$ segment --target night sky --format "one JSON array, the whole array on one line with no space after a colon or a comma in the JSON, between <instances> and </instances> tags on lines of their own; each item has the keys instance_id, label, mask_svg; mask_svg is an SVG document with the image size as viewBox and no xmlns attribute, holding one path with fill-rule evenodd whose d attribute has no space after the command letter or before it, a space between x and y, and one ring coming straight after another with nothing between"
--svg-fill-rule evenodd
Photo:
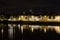
<instances>
[{"instance_id":1,"label":"night sky","mask_svg":"<svg viewBox=\"0 0 60 40\"><path fill-rule=\"evenodd\" d=\"M60 1L56 0L0 0L0 10L12 10L13 8L13 10L17 9L17 11L20 7L22 9L26 8L30 8L31 10L31 8L34 9L38 9L51 11L59 12L60 10Z\"/></svg>"}]
</instances>

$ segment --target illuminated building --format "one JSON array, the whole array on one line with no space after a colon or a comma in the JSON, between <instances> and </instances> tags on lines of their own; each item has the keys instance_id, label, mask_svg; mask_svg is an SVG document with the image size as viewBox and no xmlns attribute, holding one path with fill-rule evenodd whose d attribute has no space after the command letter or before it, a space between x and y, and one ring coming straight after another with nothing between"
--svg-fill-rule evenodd
<instances>
[{"instance_id":1,"label":"illuminated building","mask_svg":"<svg viewBox=\"0 0 60 40\"><path fill-rule=\"evenodd\" d=\"M0 25L3 26L3 25L5 20L5 24L8 26L8 34L9 38L13 38L15 36L20 33L23 35L25 30L27 33L28 31L33 33L34 32L37 30L40 32L43 31L45 33L47 33L49 30L54 31L54 29L56 33L60 34L60 24L59 26L60 22L60 16L58 15L57 17L57 15L53 17L54 16L44 15L22 15L14 16L12 15L7 18L5 16L1 17L0 15L0 20L1 22L2 20L3 24ZM4 30L3 28L5 27L2 27L1 31L1 32L3 36ZM29 11L32 12L32 10ZM23 12L24 14L26 13L24 12ZM8 24L6 24L6 23L7 23ZM16 35L16 33L17 33L17 34Z\"/></svg>"}]
</instances>

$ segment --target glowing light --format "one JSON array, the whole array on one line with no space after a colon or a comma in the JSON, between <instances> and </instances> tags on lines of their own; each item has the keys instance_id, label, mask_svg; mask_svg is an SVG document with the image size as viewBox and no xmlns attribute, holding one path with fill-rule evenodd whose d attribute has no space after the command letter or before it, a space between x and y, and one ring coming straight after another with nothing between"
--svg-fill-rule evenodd
<instances>
[{"instance_id":1,"label":"glowing light","mask_svg":"<svg viewBox=\"0 0 60 40\"><path fill-rule=\"evenodd\" d=\"M18 24L19 30L20 28L20 24Z\"/></svg>"},{"instance_id":2,"label":"glowing light","mask_svg":"<svg viewBox=\"0 0 60 40\"><path fill-rule=\"evenodd\" d=\"M23 26L21 26L21 31L23 34Z\"/></svg>"},{"instance_id":3,"label":"glowing light","mask_svg":"<svg viewBox=\"0 0 60 40\"><path fill-rule=\"evenodd\" d=\"M60 16L56 16L55 19L56 21L60 21Z\"/></svg>"},{"instance_id":4,"label":"glowing light","mask_svg":"<svg viewBox=\"0 0 60 40\"><path fill-rule=\"evenodd\" d=\"M20 16L18 20L21 20Z\"/></svg>"},{"instance_id":5,"label":"glowing light","mask_svg":"<svg viewBox=\"0 0 60 40\"><path fill-rule=\"evenodd\" d=\"M3 34L3 30L2 28L2 32Z\"/></svg>"},{"instance_id":6,"label":"glowing light","mask_svg":"<svg viewBox=\"0 0 60 40\"><path fill-rule=\"evenodd\" d=\"M30 19L29 17L29 21L32 21L31 17Z\"/></svg>"},{"instance_id":7,"label":"glowing light","mask_svg":"<svg viewBox=\"0 0 60 40\"><path fill-rule=\"evenodd\" d=\"M46 32L46 28L44 28L44 32Z\"/></svg>"},{"instance_id":8,"label":"glowing light","mask_svg":"<svg viewBox=\"0 0 60 40\"><path fill-rule=\"evenodd\" d=\"M11 19L8 19L8 21L11 21Z\"/></svg>"},{"instance_id":9,"label":"glowing light","mask_svg":"<svg viewBox=\"0 0 60 40\"><path fill-rule=\"evenodd\" d=\"M34 30L32 26L31 29L32 33Z\"/></svg>"},{"instance_id":10,"label":"glowing light","mask_svg":"<svg viewBox=\"0 0 60 40\"><path fill-rule=\"evenodd\" d=\"M31 17L34 18L33 14Z\"/></svg>"},{"instance_id":11,"label":"glowing light","mask_svg":"<svg viewBox=\"0 0 60 40\"><path fill-rule=\"evenodd\" d=\"M25 16L21 16L21 19L23 22L25 18L23 17Z\"/></svg>"},{"instance_id":12,"label":"glowing light","mask_svg":"<svg viewBox=\"0 0 60 40\"><path fill-rule=\"evenodd\" d=\"M13 18L13 21L16 21L16 18Z\"/></svg>"},{"instance_id":13,"label":"glowing light","mask_svg":"<svg viewBox=\"0 0 60 40\"><path fill-rule=\"evenodd\" d=\"M24 16L21 16L22 19Z\"/></svg>"},{"instance_id":14,"label":"glowing light","mask_svg":"<svg viewBox=\"0 0 60 40\"><path fill-rule=\"evenodd\" d=\"M18 20L27 21L44 21L42 22L53 21L51 22L55 21L55 22L60 20L60 16L55 16L55 18L54 20L52 15L50 20L49 17L49 16L44 15L46 16L41 16L41 14L39 18L39 16L36 16L32 15L28 17L29 16L20 15L22 16L19 16ZM11 21L17 21L16 17L11 16L8 20Z\"/></svg>"},{"instance_id":15,"label":"glowing light","mask_svg":"<svg viewBox=\"0 0 60 40\"><path fill-rule=\"evenodd\" d=\"M32 12L32 10L29 11Z\"/></svg>"},{"instance_id":16,"label":"glowing light","mask_svg":"<svg viewBox=\"0 0 60 40\"><path fill-rule=\"evenodd\" d=\"M43 16L46 17L48 16Z\"/></svg>"},{"instance_id":17,"label":"glowing light","mask_svg":"<svg viewBox=\"0 0 60 40\"><path fill-rule=\"evenodd\" d=\"M33 15L29 17L29 21L34 21L34 16Z\"/></svg>"},{"instance_id":18,"label":"glowing light","mask_svg":"<svg viewBox=\"0 0 60 40\"><path fill-rule=\"evenodd\" d=\"M60 34L60 27L59 26L55 26L54 28L56 32Z\"/></svg>"},{"instance_id":19,"label":"glowing light","mask_svg":"<svg viewBox=\"0 0 60 40\"><path fill-rule=\"evenodd\" d=\"M39 21L39 18L38 17L34 17L35 20L38 21Z\"/></svg>"},{"instance_id":20,"label":"glowing light","mask_svg":"<svg viewBox=\"0 0 60 40\"><path fill-rule=\"evenodd\" d=\"M8 24L9 27L11 27L11 24Z\"/></svg>"},{"instance_id":21,"label":"glowing light","mask_svg":"<svg viewBox=\"0 0 60 40\"><path fill-rule=\"evenodd\" d=\"M9 37L9 38L13 38L13 27L10 27L8 31Z\"/></svg>"}]
</instances>

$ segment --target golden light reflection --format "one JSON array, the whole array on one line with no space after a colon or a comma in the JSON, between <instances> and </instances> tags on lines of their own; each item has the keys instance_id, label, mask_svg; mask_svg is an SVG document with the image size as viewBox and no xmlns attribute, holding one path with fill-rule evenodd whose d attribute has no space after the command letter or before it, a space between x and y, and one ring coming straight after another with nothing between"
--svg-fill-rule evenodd
<instances>
[{"instance_id":1,"label":"golden light reflection","mask_svg":"<svg viewBox=\"0 0 60 40\"><path fill-rule=\"evenodd\" d=\"M50 26L49 24L49 26L37 25L23 25L17 24L19 25L13 24L8 24L9 29L12 29L10 31L14 30L13 29L13 27L18 27L21 31L23 33L24 30L23 29L30 29L32 33L33 31L34 33L35 28L37 31L38 29L43 30L44 30L44 32L50 31L48 30L51 29L51 31L55 30L56 32L56 33L60 34L60 26ZM1 24L2 29L1 32L3 35L4 29L3 28L5 27L4 24ZM21 29L20 29L20 28L21 28Z\"/></svg>"},{"instance_id":2,"label":"golden light reflection","mask_svg":"<svg viewBox=\"0 0 60 40\"><path fill-rule=\"evenodd\" d=\"M2 28L2 33L3 35L3 31L4 31Z\"/></svg>"},{"instance_id":3,"label":"golden light reflection","mask_svg":"<svg viewBox=\"0 0 60 40\"><path fill-rule=\"evenodd\" d=\"M27 25L24 26L25 27L21 26L21 30L23 34L23 30L24 28L27 29L27 26L28 26L28 29L29 27L32 33L34 30L35 29L39 30L37 29L40 28L40 30L44 30L44 32L50 31L49 30L50 28L52 32L53 30L53 29L58 33L60 33L60 27L58 26L45 26L33 25L29 25L30 26Z\"/></svg>"},{"instance_id":4,"label":"golden light reflection","mask_svg":"<svg viewBox=\"0 0 60 40\"><path fill-rule=\"evenodd\" d=\"M44 28L44 32L46 32L46 28Z\"/></svg>"},{"instance_id":5,"label":"golden light reflection","mask_svg":"<svg viewBox=\"0 0 60 40\"><path fill-rule=\"evenodd\" d=\"M3 36L3 30L4 32L3 28L1 31L2 33L2 38Z\"/></svg>"},{"instance_id":6,"label":"golden light reflection","mask_svg":"<svg viewBox=\"0 0 60 40\"><path fill-rule=\"evenodd\" d=\"M18 27L20 31L20 24L18 24Z\"/></svg>"},{"instance_id":7,"label":"golden light reflection","mask_svg":"<svg viewBox=\"0 0 60 40\"><path fill-rule=\"evenodd\" d=\"M34 28L32 26L31 29L32 33L34 30Z\"/></svg>"},{"instance_id":8,"label":"golden light reflection","mask_svg":"<svg viewBox=\"0 0 60 40\"><path fill-rule=\"evenodd\" d=\"M23 26L21 26L21 31L23 35Z\"/></svg>"},{"instance_id":9,"label":"golden light reflection","mask_svg":"<svg viewBox=\"0 0 60 40\"><path fill-rule=\"evenodd\" d=\"M56 32L60 34L60 27L59 26L55 26L54 28Z\"/></svg>"}]
</instances>

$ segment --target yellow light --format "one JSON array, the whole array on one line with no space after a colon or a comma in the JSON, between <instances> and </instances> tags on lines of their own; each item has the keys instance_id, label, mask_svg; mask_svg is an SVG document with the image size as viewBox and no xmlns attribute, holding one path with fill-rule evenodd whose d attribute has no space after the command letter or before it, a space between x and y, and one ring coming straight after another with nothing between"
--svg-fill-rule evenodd
<instances>
[{"instance_id":1,"label":"yellow light","mask_svg":"<svg viewBox=\"0 0 60 40\"><path fill-rule=\"evenodd\" d=\"M24 16L21 16L22 19Z\"/></svg>"},{"instance_id":2,"label":"yellow light","mask_svg":"<svg viewBox=\"0 0 60 40\"><path fill-rule=\"evenodd\" d=\"M44 17L46 17L45 15Z\"/></svg>"},{"instance_id":3,"label":"yellow light","mask_svg":"<svg viewBox=\"0 0 60 40\"><path fill-rule=\"evenodd\" d=\"M13 21L16 21L16 18L13 18Z\"/></svg>"},{"instance_id":4,"label":"yellow light","mask_svg":"<svg viewBox=\"0 0 60 40\"><path fill-rule=\"evenodd\" d=\"M19 19L20 21L20 16Z\"/></svg>"},{"instance_id":5,"label":"yellow light","mask_svg":"<svg viewBox=\"0 0 60 40\"><path fill-rule=\"evenodd\" d=\"M21 16L21 20L24 20L24 16Z\"/></svg>"},{"instance_id":6,"label":"yellow light","mask_svg":"<svg viewBox=\"0 0 60 40\"><path fill-rule=\"evenodd\" d=\"M44 32L46 32L46 28L44 28Z\"/></svg>"},{"instance_id":7,"label":"yellow light","mask_svg":"<svg viewBox=\"0 0 60 40\"><path fill-rule=\"evenodd\" d=\"M55 20L60 21L60 16L55 16Z\"/></svg>"},{"instance_id":8,"label":"yellow light","mask_svg":"<svg viewBox=\"0 0 60 40\"><path fill-rule=\"evenodd\" d=\"M2 28L2 32L3 34L3 30Z\"/></svg>"},{"instance_id":9,"label":"yellow light","mask_svg":"<svg viewBox=\"0 0 60 40\"><path fill-rule=\"evenodd\" d=\"M18 28L20 29L20 24L18 24Z\"/></svg>"},{"instance_id":10,"label":"yellow light","mask_svg":"<svg viewBox=\"0 0 60 40\"><path fill-rule=\"evenodd\" d=\"M60 27L59 26L55 26L54 28L56 32L60 34Z\"/></svg>"},{"instance_id":11,"label":"yellow light","mask_svg":"<svg viewBox=\"0 0 60 40\"><path fill-rule=\"evenodd\" d=\"M21 26L21 31L23 34L23 26Z\"/></svg>"},{"instance_id":12,"label":"yellow light","mask_svg":"<svg viewBox=\"0 0 60 40\"><path fill-rule=\"evenodd\" d=\"M31 17L34 18L33 14Z\"/></svg>"},{"instance_id":13,"label":"yellow light","mask_svg":"<svg viewBox=\"0 0 60 40\"><path fill-rule=\"evenodd\" d=\"M10 17L8 20L9 21L11 21Z\"/></svg>"},{"instance_id":14,"label":"yellow light","mask_svg":"<svg viewBox=\"0 0 60 40\"><path fill-rule=\"evenodd\" d=\"M32 33L34 30L32 26L31 29Z\"/></svg>"}]
</instances>

